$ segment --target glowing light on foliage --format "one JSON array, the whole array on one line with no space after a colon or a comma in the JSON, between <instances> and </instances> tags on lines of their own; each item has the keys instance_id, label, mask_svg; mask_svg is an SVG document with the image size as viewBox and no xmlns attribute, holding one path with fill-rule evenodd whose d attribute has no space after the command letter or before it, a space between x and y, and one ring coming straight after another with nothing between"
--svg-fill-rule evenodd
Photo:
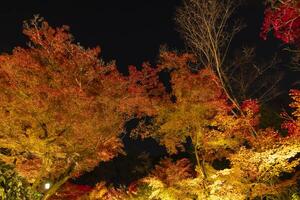
<instances>
[{"instance_id":1,"label":"glowing light on foliage","mask_svg":"<svg viewBox=\"0 0 300 200\"><path fill-rule=\"evenodd\" d=\"M92 191L93 197L99 195L104 199L114 198L119 199L147 199L172 200L183 199L190 200L194 199L221 200L242 200L271 195L278 195L296 186L299 173L296 168L300 163L298 155L300 151L299 129L294 132L293 137L281 137L278 131L271 128L263 129L258 129L260 111L258 102L254 100L247 100L242 103L241 108L246 115L239 116L232 113L233 106L228 101L217 78L211 70L207 69L200 70L196 73L190 71L188 63L193 61L193 56L188 54L177 54L173 52L161 51L158 69L170 69L170 80L172 87L171 93L160 96L162 101L152 101L156 111L151 120L140 124L135 133L138 136L155 138L173 154L183 150L186 139L190 137L195 157L195 168L186 159L174 161L168 159L164 160L153 170L151 174L126 188L113 189L101 184ZM226 158L230 164L227 169L219 170L214 169L212 165L214 160ZM291 106L298 109L298 92L292 91L292 96L295 101ZM291 179L281 181L280 177L283 172L287 172L293 175ZM252 134L249 124L253 125L257 132L255 138ZM171 100L170 96L175 97L175 101ZM296 117L298 112L293 112Z\"/></svg>"},{"instance_id":2,"label":"glowing light on foliage","mask_svg":"<svg viewBox=\"0 0 300 200\"><path fill-rule=\"evenodd\" d=\"M259 103L255 100L247 100L242 103L240 115L233 110L237 108L226 94L218 77L210 68L202 68L197 71L189 67L196 62L194 55L186 53L181 54L161 50L157 66L153 66L144 62L142 71L130 65L128 77L119 73L114 63L107 64L98 58L99 48L86 49L74 43L67 27L53 28L38 17L25 25L24 33L30 38L31 43L29 48L15 48L11 55L5 54L0 56L0 134L1 160L15 165L15 170L29 182L33 184L32 188L38 191L40 186L47 190L42 199L77 199L75 198L109 200L113 199L130 200L154 199L159 200L196 199L219 200L239 200L279 194L296 185L300 172L296 170L300 163L300 90L291 90L291 96L294 101L290 106L295 109L291 118L285 113L286 121L281 125L289 131L288 137L281 137L277 131L271 128L259 129ZM102 161L110 160L122 152L123 146L119 137L126 121L135 117L142 121L131 135L143 138L152 137L165 147L171 155L185 150L187 140L191 141L189 149L193 151L195 163L183 158L175 161L168 159L162 160L148 176L131 184L126 188L116 188L107 186L105 182L98 183L94 188L69 184L68 180L94 168ZM162 71L170 74L170 88L168 92L158 77ZM217 160L225 160L230 164L221 170L215 169L213 163ZM283 181L280 176L285 172L291 173L292 178ZM256 130L256 135L251 134Z\"/></svg>"},{"instance_id":3,"label":"glowing light on foliage","mask_svg":"<svg viewBox=\"0 0 300 200\"><path fill-rule=\"evenodd\" d=\"M51 185L51 184L52 183L48 182L44 184L44 189L46 190L50 189Z\"/></svg>"},{"instance_id":4,"label":"glowing light on foliage","mask_svg":"<svg viewBox=\"0 0 300 200\"><path fill-rule=\"evenodd\" d=\"M0 140L1 148L8 149L12 154L0 154L0 159L8 163L15 163L17 172L33 184L33 188L38 188L45 177L55 181L49 192L52 193L69 178L78 176L83 172L91 170L102 161L110 160L122 151L123 146L118 136L122 131L125 121L137 115L153 115L154 111L152 104L148 97L148 93L156 87L164 88L158 84L158 76L154 76L156 72L146 78L138 71L131 72L129 78L121 75L114 64L105 64L99 57L100 48L86 49L74 43L66 25L60 28L53 28L46 22L38 17L25 24L23 33L31 39L29 48L16 47L11 55L6 54L0 55ZM152 71L149 65L148 72Z\"/></svg>"},{"instance_id":5,"label":"glowing light on foliage","mask_svg":"<svg viewBox=\"0 0 300 200\"><path fill-rule=\"evenodd\" d=\"M291 90L290 93L290 95L294 101L294 102L290 104L290 107L294 108L295 110L293 113L294 118L289 116L287 113L282 113L282 116L287 120L280 126L288 131L288 137L299 138L300 136L300 90Z\"/></svg>"}]
</instances>

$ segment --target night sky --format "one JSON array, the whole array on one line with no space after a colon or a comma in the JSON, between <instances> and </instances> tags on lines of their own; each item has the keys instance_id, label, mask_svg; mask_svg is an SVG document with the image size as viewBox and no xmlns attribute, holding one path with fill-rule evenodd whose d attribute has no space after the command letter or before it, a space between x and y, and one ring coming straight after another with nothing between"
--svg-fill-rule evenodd
<instances>
[{"instance_id":1,"label":"night sky","mask_svg":"<svg viewBox=\"0 0 300 200\"><path fill-rule=\"evenodd\" d=\"M10 52L14 46L24 45L26 40L22 33L22 24L24 20L32 19L33 15L38 14L43 17L53 26L69 25L76 41L86 47L93 47L99 45L102 50L102 56L106 61L115 59L119 67L122 68L130 64L139 65L144 61L154 62L157 56L160 45L166 44L172 49L184 50L183 42L176 28L174 21L175 9L181 4L181 0L150 0L146 1L136 0L94 0L76 1L66 0L62 1L54 0L27 0L25 1L13 0L10 3L2 4L0 8L0 22L1 26L0 39L0 52ZM264 6L261 0L251 0L250 3L239 9L235 17L242 17L247 24L247 28L242 31L234 42L234 46L257 43L262 43L258 36L263 17L263 12ZM271 43L264 43L262 49L268 48L272 49Z\"/></svg>"},{"instance_id":2,"label":"night sky","mask_svg":"<svg viewBox=\"0 0 300 200\"><path fill-rule=\"evenodd\" d=\"M105 60L116 59L119 66L125 66L131 64L139 65L146 60L155 60L160 44L167 44L172 48L183 48L183 43L178 34L175 30L173 21L175 8L180 4L180 0L156 0L142 1L128 0L124 1L120 0L103 0L93 1L89 0L81 1L71 1L66 0L62 1L52 0L31 0L21 1L15 0L5 6L1 5L0 12L0 22L1 26L0 39L0 51L10 51L15 45L23 45L26 41L21 32L23 20L31 19L33 15L38 14L43 17L53 26L69 25L76 41L86 47L100 46L102 50L102 55Z\"/></svg>"}]
</instances>

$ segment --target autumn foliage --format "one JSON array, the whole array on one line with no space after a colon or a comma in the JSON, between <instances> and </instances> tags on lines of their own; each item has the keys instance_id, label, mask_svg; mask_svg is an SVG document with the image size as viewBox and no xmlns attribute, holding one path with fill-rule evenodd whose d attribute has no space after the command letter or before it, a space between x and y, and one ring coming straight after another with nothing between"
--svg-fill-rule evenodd
<instances>
[{"instance_id":1,"label":"autumn foliage","mask_svg":"<svg viewBox=\"0 0 300 200\"><path fill-rule=\"evenodd\" d=\"M186 140L190 139L193 148L195 159L194 163L186 159L173 162L168 159L163 161L148 176L126 189L114 190L102 186L92 192L92 199L109 199L107 195L115 194L114 199L167 199L173 200L182 199L225 199L232 200L238 199L243 200L249 198L280 196L296 186L300 175L297 169L299 165L300 139L298 135L282 137L278 131L271 128L259 129L259 103L255 100L247 100L241 105L244 115L238 115L233 111L234 107L228 101L216 76L208 69L203 69L193 73L189 67L189 63L193 61L193 57L188 54L179 55L173 52L161 51L158 68L169 69L171 80L172 90L168 95L173 98L164 97L154 106L157 110L150 120L140 123L135 133L143 137L153 137L168 149L171 155L185 150ZM220 169L214 169L213 162L226 159L230 164ZM292 178L286 180L281 178L284 173L292 174ZM298 109L298 104L293 102L292 106ZM298 100L293 91L293 100ZM292 192L289 196L297 194ZM297 116L297 111L293 114Z\"/></svg>"},{"instance_id":2,"label":"autumn foliage","mask_svg":"<svg viewBox=\"0 0 300 200\"><path fill-rule=\"evenodd\" d=\"M290 92L294 102L290 106L295 109L293 116L281 125L289 131L288 135L284 138L274 128L259 129L260 108L258 100L247 100L242 103L239 113L229 99L218 77L211 69L202 66L191 68L197 61L192 54L161 50L157 64L153 66L145 62L140 70L133 66L129 66L129 75L125 76L119 73L114 63L106 63L99 58L100 48L86 49L74 43L67 27L51 28L46 22L36 18L25 25L24 33L31 40L28 48L16 47L11 54L1 54L0 59L0 159L6 163L14 166L17 173L31 183L34 190L43 193L43 198L102 199L159 199L164 200L189 199L217 199L240 200L277 195L296 187L299 178L300 126L300 93L297 89ZM174 161L169 158L162 160L149 175L123 188L114 188L103 182L98 183L93 189L87 186L77 186L66 181L91 170L102 161L107 161L124 152L120 135L126 122L133 118L140 121L131 135L142 139L150 137L165 147L171 156L190 149L191 159L179 159ZM160 75L164 72L170 74L169 89L161 82ZM48 191L44 191L39 186L47 180L51 180L54 184ZM220 169L215 168L213 163L225 159L229 164ZM292 174L290 179L281 179L283 173Z\"/></svg>"},{"instance_id":3,"label":"autumn foliage","mask_svg":"<svg viewBox=\"0 0 300 200\"><path fill-rule=\"evenodd\" d=\"M286 0L280 1L272 0L269 3L269 7L265 11L265 15L261 33L261 38L266 39L269 32L272 31L275 37L281 40L285 43L294 43L299 45L300 39L300 3L295 0Z\"/></svg>"},{"instance_id":4,"label":"autumn foliage","mask_svg":"<svg viewBox=\"0 0 300 200\"><path fill-rule=\"evenodd\" d=\"M16 166L16 170L30 182L37 186L41 184L45 178L57 181L64 177L73 177L92 169L101 161L106 161L111 159L119 153L122 153L122 144L118 136L122 131L125 121L135 114L152 114L151 103L145 94L147 88L138 85L137 81L145 82L146 78L140 81L140 74L136 70L130 77L125 77L120 74L113 63L106 66L98 57L100 48L86 49L72 42L72 37L68 31L68 27L54 28L50 27L47 22L41 21L37 18L25 24L24 33L30 40L29 48L18 47L14 49L12 55L4 54L0 56L0 118L1 148L6 149L8 153L1 154L1 159Z\"/></svg>"}]
</instances>

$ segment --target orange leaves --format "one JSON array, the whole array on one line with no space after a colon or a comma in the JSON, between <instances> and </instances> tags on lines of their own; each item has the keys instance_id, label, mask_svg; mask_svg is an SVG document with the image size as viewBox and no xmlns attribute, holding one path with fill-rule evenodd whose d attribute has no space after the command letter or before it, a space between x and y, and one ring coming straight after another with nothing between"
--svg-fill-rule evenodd
<instances>
[{"instance_id":1,"label":"orange leaves","mask_svg":"<svg viewBox=\"0 0 300 200\"><path fill-rule=\"evenodd\" d=\"M23 33L28 36L30 40L33 44L33 50L51 61L53 58L61 64L69 64L69 67L76 65L80 66L86 63L89 63L89 65L95 65L98 61L97 57L100 52L99 48L85 50L80 46L72 43L73 41L72 35L69 32L69 26L63 26L59 28L54 28L50 27L48 23L43 20L37 16L29 22L25 22Z\"/></svg>"},{"instance_id":2,"label":"orange leaves","mask_svg":"<svg viewBox=\"0 0 300 200\"><path fill-rule=\"evenodd\" d=\"M290 91L290 95L293 100L294 100L290 105L290 107L295 109L293 113L292 113L295 118L290 117L287 113L283 113L282 115L286 120L281 126L284 130L285 128L288 132L288 137L290 137L294 138L298 140L300 139L300 90L295 90L295 89Z\"/></svg>"},{"instance_id":3,"label":"orange leaves","mask_svg":"<svg viewBox=\"0 0 300 200\"><path fill-rule=\"evenodd\" d=\"M96 166L100 161L109 160L122 151L122 145L118 136L122 129L125 122L125 118L119 107L120 102L127 92L125 84L115 93L110 92L117 89L113 82L106 81L101 79L101 73L106 66L96 67L103 63L98 58L99 49L87 49L72 43L72 39L66 27L53 29L45 22L36 18L29 24L25 25L24 33L30 38L32 45L28 49L16 48L11 55L0 55L0 122L1 144L4 144L15 153L12 157L19 163L30 163L31 159L25 156L24 151L43 163L33 165L24 176L33 181L30 175L40 170L43 177L50 176L54 179L63 174L72 163L77 163L71 175L77 175ZM123 80L122 75L115 72L115 78ZM114 77L110 75L106 80Z\"/></svg>"},{"instance_id":4,"label":"orange leaves","mask_svg":"<svg viewBox=\"0 0 300 200\"><path fill-rule=\"evenodd\" d=\"M169 51L164 51L164 50L160 52L160 63L158 64L158 68L162 69L166 68L167 69L180 69L185 70L188 62L195 63L196 61L194 55L186 53L179 55L178 53Z\"/></svg>"},{"instance_id":5,"label":"orange leaves","mask_svg":"<svg viewBox=\"0 0 300 200\"><path fill-rule=\"evenodd\" d=\"M255 114L259 112L259 105L257 100L256 100L248 99L250 100L246 100L242 103L241 108L243 112L251 114L251 115Z\"/></svg>"},{"instance_id":6,"label":"orange leaves","mask_svg":"<svg viewBox=\"0 0 300 200\"><path fill-rule=\"evenodd\" d=\"M45 22L36 19L25 26L24 32L32 42L31 48L16 48L11 55L0 55L0 147L12 152L9 156L0 154L0 159L13 163L15 159L17 171L31 182L46 177L56 182L61 176L75 177L94 168L102 161L109 161L123 151L123 145L119 137L126 120L136 117L145 120L138 130L142 138L149 137L156 139L165 146L170 154L174 154L183 149L187 138L191 139L197 162L203 164L203 175L207 167L207 177L211 179L212 173L208 167L216 158L230 157L235 169L219 172L229 176L245 171L245 180L257 181L260 176L265 179L276 177L286 166L292 172L298 161L290 165L286 160L290 158L295 159L299 147L300 113L300 91L292 89L291 94L294 101L290 106L296 109L293 114L295 118L289 118L282 127L288 129L289 137L282 139L274 129L257 130L257 137L252 137L249 124L257 128L259 120L259 106L257 100L246 100L241 107L243 115L235 114L216 75L208 68L194 69L195 58L190 54L161 51L159 65L153 67L144 62L142 71L133 66L129 66L129 76L124 76L119 73L114 63L106 64L98 58L99 49L86 49L74 43L67 27L53 29ZM209 184L213 192L224 183L217 178L210 183L205 183L202 179L193 177L194 173L188 160L184 159L174 162L168 159L161 162L143 183L155 190L148 198L177 199L179 195L201 196L206 195L202 185ZM100 182L91 194L92 198L99 199L124 198L139 193L137 184L130 185L129 191L110 189ZM163 84L159 77L162 72L169 73L170 79L168 83ZM272 168L276 159L280 159L284 165L276 163L276 170L264 176L264 171ZM233 191L233 187L242 187L231 177L234 183L228 186ZM170 84L170 90L166 91L166 84ZM288 143L295 149L289 149ZM251 165L254 169L248 169ZM188 191L193 188L193 192ZM287 158L286 153L290 154Z\"/></svg>"},{"instance_id":7,"label":"orange leaves","mask_svg":"<svg viewBox=\"0 0 300 200\"><path fill-rule=\"evenodd\" d=\"M157 114L157 110L154 108L156 103L162 99L160 98L167 94L165 94L164 88L163 84L159 80L159 69L151 67L149 64L145 63L144 62L142 70L138 70L133 66L129 66L129 75L126 80L128 85L127 91L130 96L122 100L121 105L125 110L130 110L135 113L136 113L139 118L143 115L153 116L153 115Z\"/></svg>"},{"instance_id":8,"label":"orange leaves","mask_svg":"<svg viewBox=\"0 0 300 200\"><path fill-rule=\"evenodd\" d=\"M293 114L296 118L300 118L300 90L294 90L296 89L292 90L291 89L290 94L291 98L295 101L289 105L291 106L291 107L295 109L296 109L293 113Z\"/></svg>"},{"instance_id":9,"label":"orange leaves","mask_svg":"<svg viewBox=\"0 0 300 200\"><path fill-rule=\"evenodd\" d=\"M35 15L34 19L30 20L30 22L26 22L24 26L25 27L23 31L24 34L29 37L30 40L36 45L40 45L41 47L48 46L53 48L58 47L63 43L70 43L71 39L71 36L68 31L69 31L69 27L68 26L64 26L60 28L55 29L49 26L49 24L42 19Z\"/></svg>"},{"instance_id":10,"label":"orange leaves","mask_svg":"<svg viewBox=\"0 0 300 200\"><path fill-rule=\"evenodd\" d=\"M228 115L228 114L232 107L229 105L217 78L212 71L207 68L192 72L189 66L189 62L194 62L193 56L189 54L177 54L173 52L166 52L162 51L160 55L160 62L157 68L160 70L167 70L170 74L171 93L169 98L167 95L161 92L161 101L157 101L157 96L151 99L153 107L156 108L156 114L150 124L145 126L141 125L140 128L140 132L143 137L150 136L159 139L160 143L164 145L168 149L169 153L176 153L183 149L182 143L186 142L187 137L195 138L197 134L202 135L206 132L210 132L209 127L215 120L216 116ZM219 123L214 126L219 126Z\"/></svg>"},{"instance_id":11,"label":"orange leaves","mask_svg":"<svg viewBox=\"0 0 300 200\"><path fill-rule=\"evenodd\" d=\"M192 178L192 169L190 163L188 159L182 159L175 162L172 162L169 158L165 160L161 161L161 163L155 167L155 168L152 172L152 177L154 177L161 181L168 186L170 186L179 182L182 180L189 178Z\"/></svg>"}]
</instances>

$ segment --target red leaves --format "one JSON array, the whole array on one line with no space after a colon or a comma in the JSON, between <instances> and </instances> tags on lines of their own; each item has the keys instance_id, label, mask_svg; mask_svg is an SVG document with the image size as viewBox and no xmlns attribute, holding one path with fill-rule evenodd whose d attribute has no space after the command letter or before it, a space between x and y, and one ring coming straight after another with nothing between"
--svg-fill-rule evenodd
<instances>
[{"instance_id":1,"label":"red leaves","mask_svg":"<svg viewBox=\"0 0 300 200\"><path fill-rule=\"evenodd\" d=\"M107 66L96 67L102 63L98 57L99 49L86 49L72 42L72 38L66 27L52 28L47 23L36 18L29 24L25 25L24 33L28 36L31 41L30 48L15 48L12 55L0 55L0 131L3 135L1 143L7 145L12 151L16 152L11 159L24 160L17 169L26 168L27 163L30 159L24 152L34 156L38 160L45 160L44 155L50 160L41 164L35 163L32 168L28 168L24 176L33 183L38 174L34 171L39 171L43 168L47 168L47 172L42 176L55 178L61 175L72 162L76 162L75 170L70 174L75 176L85 171L93 169L100 161L109 160L122 151L122 143L118 137L126 120L119 107L120 102L128 93L125 87L128 81L123 81L119 90L114 80L124 80L123 76L117 72L101 78L101 73L113 67ZM24 122L28 128L24 129Z\"/></svg>"},{"instance_id":2,"label":"red leaves","mask_svg":"<svg viewBox=\"0 0 300 200\"><path fill-rule=\"evenodd\" d=\"M164 183L169 186L176 183L180 182L180 181L188 178L192 178L192 175L193 171L190 163L188 159L185 158L172 163L172 160L168 159L162 160L159 166L158 164L152 172L152 176L157 178Z\"/></svg>"},{"instance_id":3,"label":"red leaves","mask_svg":"<svg viewBox=\"0 0 300 200\"><path fill-rule=\"evenodd\" d=\"M55 195L50 198L53 200L68 200L73 199L71 200L82 199L79 197L81 197L88 194L93 188L91 186L85 185L79 185L68 182L62 186L62 187Z\"/></svg>"},{"instance_id":4,"label":"red leaves","mask_svg":"<svg viewBox=\"0 0 300 200\"><path fill-rule=\"evenodd\" d=\"M265 11L265 16L264 21L260 35L263 39L266 39L268 34L270 30L273 30L275 37L281 40L285 43L294 43L298 45L299 45L300 39L300 3L297 3L289 0L282 3L275 9L269 8L268 7Z\"/></svg>"},{"instance_id":5,"label":"red leaves","mask_svg":"<svg viewBox=\"0 0 300 200\"><path fill-rule=\"evenodd\" d=\"M298 132L296 131L299 131L299 128L294 121L290 121L282 123L281 127L282 129L286 129L288 131L288 135L292 135Z\"/></svg>"},{"instance_id":6,"label":"red leaves","mask_svg":"<svg viewBox=\"0 0 300 200\"><path fill-rule=\"evenodd\" d=\"M242 102L241 108L243 112L254 114L257 114L259 111L260 110L258 101L256 99L252 100L254 99L248 99L250 100L246 100Z\"/></svg>"}]
</instances>

